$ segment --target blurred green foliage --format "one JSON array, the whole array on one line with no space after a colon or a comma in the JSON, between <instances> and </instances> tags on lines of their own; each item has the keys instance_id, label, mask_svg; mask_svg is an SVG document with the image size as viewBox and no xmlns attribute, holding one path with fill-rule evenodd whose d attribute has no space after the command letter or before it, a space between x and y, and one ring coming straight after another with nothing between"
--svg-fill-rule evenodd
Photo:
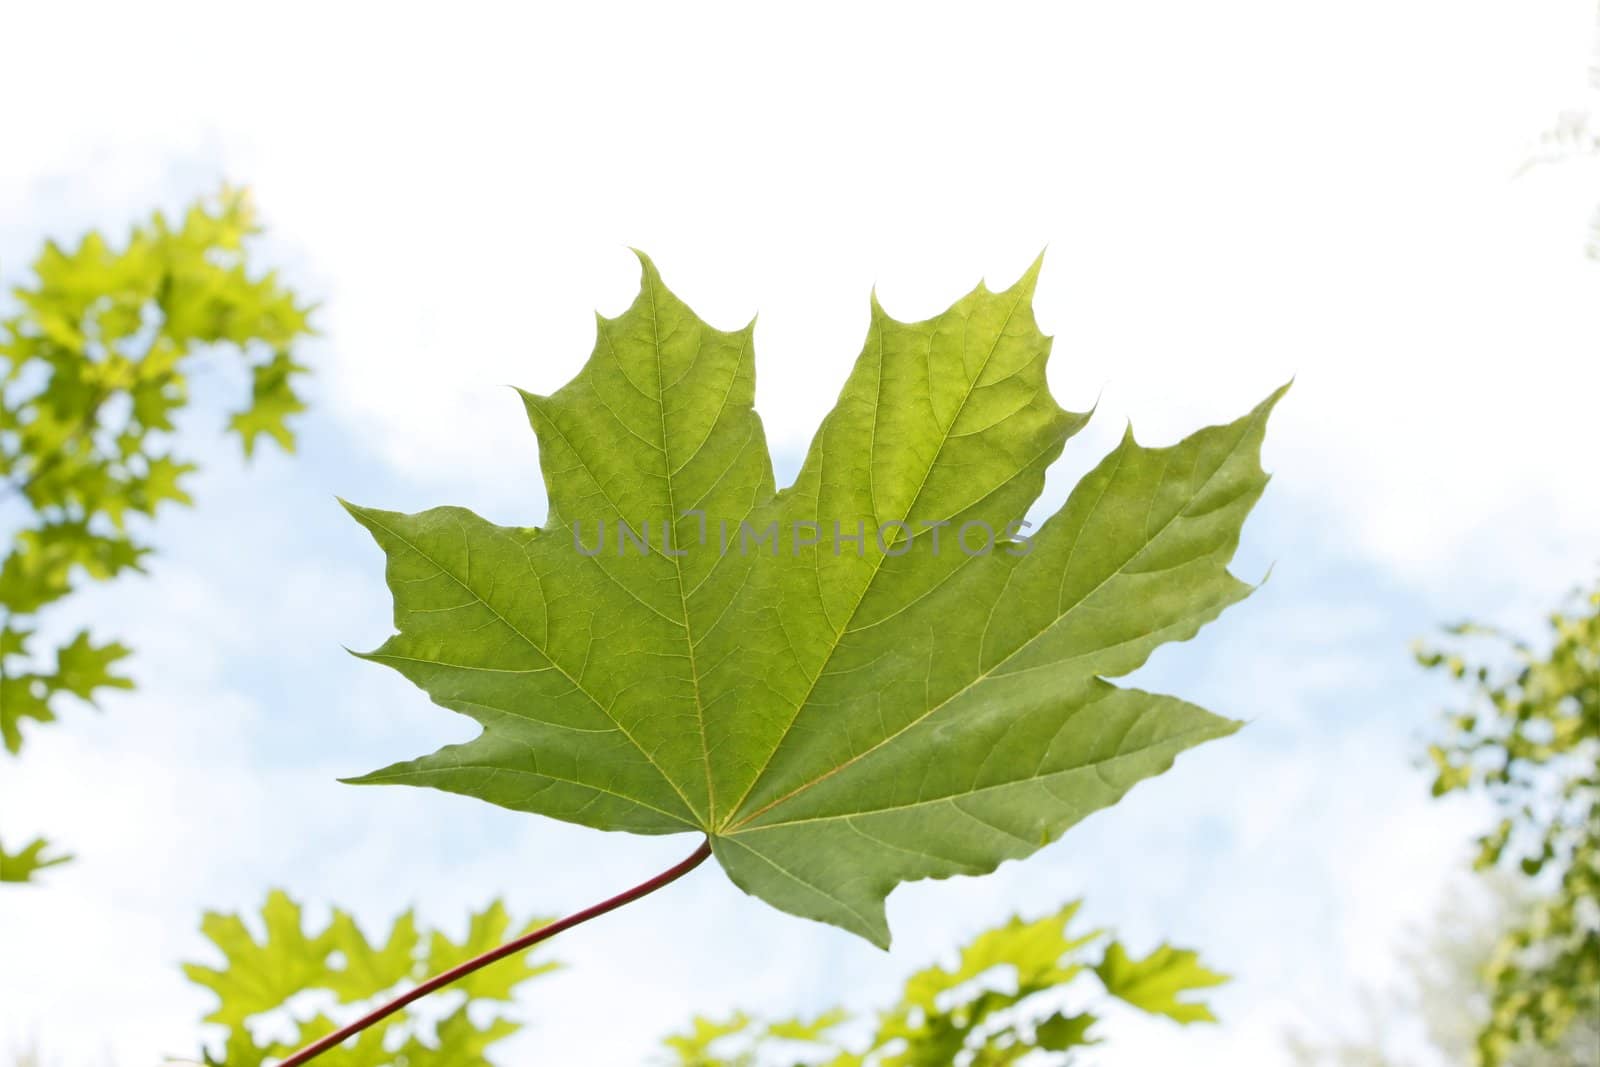
<instances>
[{"instance_id":1,"label":"blurred green foliage","mask_svg":"<svg viewBox=\"0 0 1600 1067\"><path fill-rule=\"evenodd\" d=\"M1416 654L1424 667L1446 671L1472 691L1467 707L1450 713L1446 735L1429 750L1435 772L1434 795L1470 790L1490 796L1502 814L1496 826L1480 838L1476 867L1515 870L1526 880L1533 902L1527 916L1502 935L1485 973L1492 992L1491 1016L1478 1038L1477 1059L1485 1067L1498 1067L1520 1042L1555 1048L1577 1020L1600 1020L1600 588L1571 608L1548 616L1552 642L1542 650L1493 628L1465 623L1448 631L1459 640L1485 639L1493 648L1483 660L1472 663L1464 652L1422 648Z\"/></svg>"},{"instance_id":2,"label":"blurred green foliage","mask_svg":"<svg viewBox=\"0 0 1600 1067\"><path fill-rule=\"evenodd\" d=\"M183 966L188 979L216 994L219 1004L204 1020L226 1029L220 1048L202 1052L206 1063L233 1067L260 1067L328 1034L405 987L551 921L538 917L513 930L511 917L499 900L471 917L466 938L458 942L439 930L420 929L412 911L400 915L382 939L370 942L352 916L336 907L325 927L310 931L299 904L275 889L261 910L259 936L239 914L207 913L201 929L226 961L221 968L192 962ZM327 1067L492 1067L486 1050L521 1028L503 1013L519 985L561 966L524 953L477 972L433 1000L456 1005L437 1017L426 1017L411 1009L400 1011L316 1060ZM289 1042L257 1038L256 1023L294 1034Z\"/></svg>"},{"instance_id":3,"label":"blurred green foliage","mask_svg":"<svg viewBox=\"0 0 1600 1067\"><path fill-rule=\"evenodd\" d=\"M764 1067L768 1065L813 1064L829 1067L1004 1067L1031 1055L1029 1063L1071 1064L1077 1052L1100 1042L1091 1032L1101 1020L1092 1010L1063 1011L1061 993L1080 979L1099 984L1103 992L1140 1010L1184 1023L1216 1021L1205 1004L1181 998L1186 994L1226 983L1227 977L1204 968L1194 952L1163 946L1142 959L1132 958L1118 940L1106 943L1095 960L1091 951L1107 937L1102 930L1077 935L1067 930L1081 905L1073 901L1054 914L1028 922L1016 917L979 935L962 949L954 969L934 966L913 974L906 982L899 1003L873 1016L837 1007L814 1018L763 1022L741 1012L725 1019L695 1018L687 1032L667 1037L665 1044L674 1067ZM841 1035L853 1032L863 1035L857 1041Z\"/></svg>"},{"instance_id":4,"label":"blurred green foliage","mask_svg":"<svg viewBox=\"0 0 1600 1067\"><path fill-rule=\"evenodd\" d=\"M1381 986L1361 990L1362 1017L1358 1029L1328 1026L1337 1020L1315 1019L1311 1031L1301 1027L1287 1035L1287 1054L1297 1067L1420 1067L1427 1065L1469 1065L1475 1060L1478 1039L1491 1013L1490 996L1483 976L1504 932L1526 921L1537 900L1519 876L1500 871L1486 873L1473 884L1450 888L1427 923L1406 932L1398 958L1398 975ZM1600 1062L1600 1017L1587 1020L1579 1018L1555 1047L1522 1042L1503 1057L1501 1067L1593 1067Z\"/></svg>"},{"instance_id":5,"label":"blurred green foliage","mask_svg":"<svg viewBox=\"0 0 1600 1067\"><path fill-rule=\"evenodd\" d=\"M117 641L95 640L86 629L52 649L36 648L37 615L67 598L82 580L104 581L140 567L150 550L130 518L154 516L163 503L193 504L182 480L196 465L174 451L172 433L190 398L187 376L198 357L243 358L249 370L249 394L227 425L249 456L263 436L292 451L295 440L287 418L305 408L296 389L295 345L309 335L308 307L272 274L251 270L251 238L259 232L249 198L242 190L228 190L191 206L177 224L158 213L135 228L120 248L91 232L71 251L49 242L33 264L33 279L13 290L15 310L0 321L0 513L11 547L0 563L0 741L13 757L22 751L29 728L54 721L63 695L92 703L103 690L133 687L119 667L131 650ZM0 881L19 882L70 858L36 838L12 853L0 846Z\"/></svg>"},{"instance_id":6,"label":"blurred green foliage","mask_svg":"<svg viewBox=\"0 0 1600 1067\"><path fill-rule=\"evenodd\" d=\"M1216 1021L1209 1009L1188 995L1229 980L1201 965L1195 953L1164 946L1139 959L1102 931L1070 932L1077 902L1033 922L1016 918L981 934L962 949L953 968L930 966L907 979L899 1004L874 1016L838 1008L814 1018L760 1022L742 1012L724 1020L697 1017L687 1032L664 1040L671 1062L678 1067L735 1067L803 1063L842 1067L1003 1067L1032 1052L1057 1055L1027 1062L1071 1064L1074 1052L1101 1042L1091 1031L1102 1020L1091 1010L1062 1011L1062 995L1079 979L1142 1011L1186 1023ZM412 911L399 916L381 940L369 941L350 914L336 908L321 929L308 928L301 906L280 890L271 892L253 929L239 914L207 913L201 929L222 955L224 966L185 963L187 978L217 995L217 1007L203 1020L225 1029L220 1046L202 1052L205 1064L258 1067L318 1039L412 985L551 921L540 917L516 928L499 900L471 917L464 940L420 928ZM334 1067L493 1067L488 1048L521 1029L504 1011L524 983L561 966L533 956L537 949L481 969L431 999L446 1006L425 1016L430 1000L401 1011L317 1059ZM865 1043L840 1035L872 1030ZM290 1040L261 1037L268 1030Z\"/></svg>"}]
</instances>

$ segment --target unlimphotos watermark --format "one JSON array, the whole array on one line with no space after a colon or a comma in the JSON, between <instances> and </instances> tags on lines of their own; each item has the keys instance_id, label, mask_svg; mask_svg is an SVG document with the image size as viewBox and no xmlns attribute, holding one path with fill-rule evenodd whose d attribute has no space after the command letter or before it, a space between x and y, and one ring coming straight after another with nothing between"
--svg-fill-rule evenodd
<instances>
[{"instance_id":1,"label":"unlimphotos watermark","mask_svg":"<svg viewBox=\"0 0 1600 1067\"><path fill-rule=\"evenodd\" d=\"M829 548L834 556L842 556L848 548L862 558L872 543L880 555L895 557L907 554L916 542L925 543L935 557L952 548L967 556L987 555L997 550L1021 557L1031 550L1031 539L1025 532L1032 524L1024 519L1011 522L998 534L992 524L978 519L957 523L953 520L887 521L870 528L865 518L850 523L801 520L784 524L775 518L760 527L744 519L733 525L726 518L711 523L703 511L693 510L680 513L678 520L697 519L696 547L714 546L721 555L779 555L784 548L795 557L805 550ZM609 530L612 552L626 557L632 549L642 556L656 552L669 557L687 556L692 548L675 542L675 523L670 520L645 521L636 526L622 520L595 520L593 546L585 544L584 521L572 522L573 550L589 558L607 552Z\"/></svg>"}]
</instances>

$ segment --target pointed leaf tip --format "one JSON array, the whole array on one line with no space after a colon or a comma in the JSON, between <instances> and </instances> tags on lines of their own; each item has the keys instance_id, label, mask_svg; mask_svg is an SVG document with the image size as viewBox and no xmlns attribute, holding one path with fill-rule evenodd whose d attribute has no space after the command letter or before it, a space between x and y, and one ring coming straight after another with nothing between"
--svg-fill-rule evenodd
<instances>
[{"instance_id":1,"label":"pointed leaf tip","mask_svg":"<svg viewBox=\"0 0 1600 1067\"><path fill-rule=\"evenodd\" d=\"M660 283L660 273L650 256L637 247L629 246L629 250L636 256L640 264L642 278L655 283Z\"/></svg>"},{"instance_id":2,"label":"pointed leaf tip","mask_svg":"<svg viewBox=\"0 0 1600 1067\"><path fill-rule=\"evenodd\" d=\"M1045 253L1042 249L1030 264L1019 277L1005 292L1015 291L1027 298L1031 299L1035 292L1040 271L1043 263Z\"/></svg>"},{"instance_id":3,"label":"pointed leaf tip","mask_svg":"<svg viewBox=\"0 0 1600 1067\"><path fill-rule=\"evenodd\" d=\"M372 516L376 509L354 503L344 497L336 497L337 501L344 510L361 525L370 529Z\"/></svg>"}]
</instances>

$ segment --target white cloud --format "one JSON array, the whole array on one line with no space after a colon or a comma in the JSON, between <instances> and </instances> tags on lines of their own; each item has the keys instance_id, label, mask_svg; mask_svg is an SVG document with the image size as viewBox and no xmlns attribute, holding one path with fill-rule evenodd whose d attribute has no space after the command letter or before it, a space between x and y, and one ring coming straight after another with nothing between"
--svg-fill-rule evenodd
<instances>
[{"instance_id":1,"label":"white cloud","mask_svg":"<svg viewBox=\"0 0 1600 1067\"><path fill-rule=\"evenodd\" d=\"M565 380L592 344L591 307L618 308L631 297L635 270L624 244L650 248L672 281L713 323L740 324L760 310L761 405L777 448L800 451L859 347L870 285L903 317L932 312L983 274L1006 280L1049 242L1038 310L1059 341L1053 381L1067 401L1084 405L1104 387L1102 419L1159 440L1232 415L1292 374L1300 377L1269 451L1284 480L1366 552L1439 585L1464 557L1554 551L1563 567L1600 531L1600 502L1569 487L1588 472L1587 401L1600 387L1593 273L1578 255L1594 174L1576 166L1509 180L1540 129L1582 91L1588 4L1348 4L1317 20L1259 0L1205 8L1173 3L995 7L982 19L961 8L891 5L791 20L721 4L686 9L466 5L449 19L357 5L265 17L178 4L165 16L41 5L12 15L11 39L39 41L7 64L12 97L47 83L52 91L13 117L1 203L35 212L47 191L28 176L100 167L91 201L127 208L172 154L209 160L255 185L267 213L327 300L327 395L377 452L416 478L448 485L475 478L514 499L532 498L527 465L495 460L532 451L507 381L547 391ZM92 78L52 79L65 48ZM65 33L91 16L99 35Z\"/></svg>"}]
</instances>

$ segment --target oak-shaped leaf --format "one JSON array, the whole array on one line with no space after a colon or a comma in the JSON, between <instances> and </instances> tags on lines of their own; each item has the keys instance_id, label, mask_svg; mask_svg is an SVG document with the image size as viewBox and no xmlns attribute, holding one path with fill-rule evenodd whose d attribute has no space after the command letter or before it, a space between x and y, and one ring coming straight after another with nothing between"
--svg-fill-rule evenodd
<instances>
[{"instance_id":1,"label":"oak-shaped leaf","mask_svg":"<svg viewBox=\"0 0 1600 1067\"><path fill-rule=\"evenodd\" d=\"M888 944L884 898L901 881L980 874L1037 850L1198 743L1231 733L1238 725L1176 698L1113 685L1165 642L1185 640L1252 588L1227 572L1244 518L1268 481L1257 458L1274 394L1244 417L1162 448L1140 447L1129 433L1031 536L1023 522L1064 442L1089 419L1058 407L1044 378L1050 340L1037 329L1031 304L1039 263L1003 293L980 286L937 317L910 323L893 319L873 300L866 344L791 487L778 491L754 397L753 325L727 333L700 321L644 257L641 293L621 316L597 319L597 344L576 378L549 397L523 393L548 491L543 527L499 527L460 507L409 514L350 507L385 552L397 633L368 655L483 727L478 738L355 780L430 786L591 827L649 834L704 832L732 881L772 905Z\"/></svg>"}]
</instances>

